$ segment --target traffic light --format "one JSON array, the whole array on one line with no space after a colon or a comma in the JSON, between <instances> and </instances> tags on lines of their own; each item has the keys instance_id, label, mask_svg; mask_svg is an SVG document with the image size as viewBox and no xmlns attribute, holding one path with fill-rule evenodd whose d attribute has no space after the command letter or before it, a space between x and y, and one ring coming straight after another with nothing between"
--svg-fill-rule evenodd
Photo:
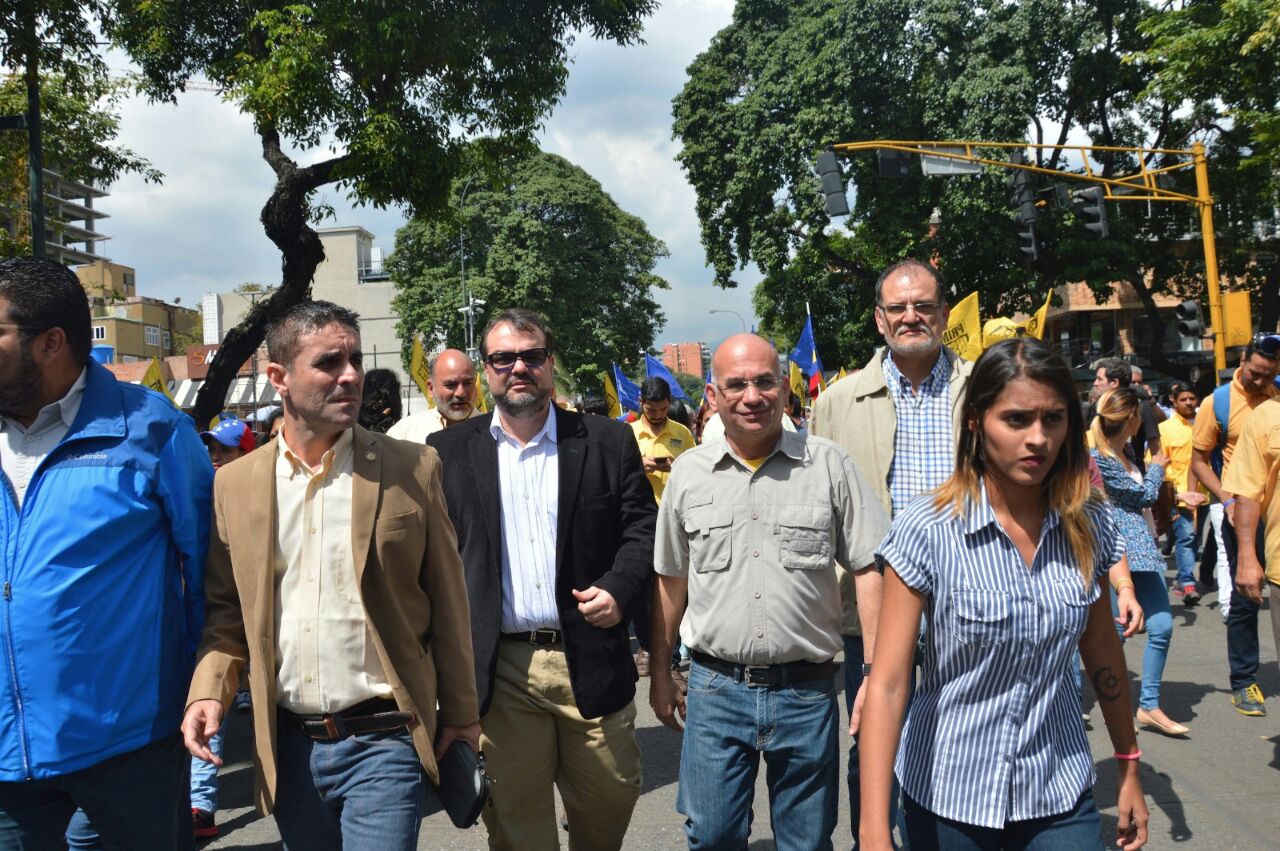
<instances>
[{"instance_id":1,"label":"traffic light","mask_svg":"<svg viewBox=\"0 0 1280 851\"><path fill-rule=\"evenodd\" d=\"M1191 300L1187 300L1179 304L1175 309L1175 315L1178 321L1177 327L1180 334L1189 337L1200 338L1204 336L1205 327L1201 308L1198 302Z\"/></svg>"},{"instance_id":2,"label":"traffic light","mask_svg":"<svg viewBox=\"0 0 1280 851\"><path fill-rule=\"evenodd\" d=\"M1037 261L1038 255L1035 232L1033 223L1027 223L1025 224L1020 224L1018 230L1018 247L1020 252L1024 255L1024 259L1028 261Z\"/></svg>"},{"instance_id":3,"label":"traffic light","mask_svg":"<svg viewBox=\"0 0 1280 851\"><path fill-rule=\"evenodd\" d=\"M1010 202L1016 209L1018 249L1026 261L1035 261L1038 255L1034 225L1038 215L1035 192L1031 185L1031 173L1024 170L1014 169L1009 178L1009 186L1011 191ZM1021 151L1015 151L1011 159L1012 164L1025 164L1025 157Z\"/></svg>"},{"instance_id":4,"label":"traffic light","mask_svg":"<svg viewBox=\"0 0 1280 851\"><path fill-rule=\"evenodd\" d=\"M1094 239L1105 239L1109 233L1109 227L1105 205L1106 189L1101 186L1093 186L1085 189L1077 190L1072 193L1074 211L1084 222L1086 229Z\"/></svg>"},{"instance_id":5,"label":"traffic light","mask_svg":"<svg viewBox=\"0 0 1280 851\"><path fill-rule=\"evenodd\" d=\"M819 154L816 161L817 170L821 180L828 216L847 216L850 212L846 192L846 181L835 152L828 148Z\"/></svg>"}]
</instances>

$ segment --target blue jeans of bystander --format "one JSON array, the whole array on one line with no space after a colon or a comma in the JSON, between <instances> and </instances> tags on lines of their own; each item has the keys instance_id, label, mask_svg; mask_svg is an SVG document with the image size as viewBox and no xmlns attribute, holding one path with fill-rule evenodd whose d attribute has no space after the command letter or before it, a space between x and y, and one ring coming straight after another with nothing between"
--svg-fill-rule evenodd
<instances>
[{"instance_id":1,"label":"blue jeans of bystander","mask_svg":"<svg viewBox=\"0 0 1280 851\"><path fill-rule=\"evenodd\" d=\"M1158 709L1162 678L1172 634L1172 617L1164 575L1154 571L1139 571L1132 574L1135 596L1144 613L1147 638L1143 661L1141 688L1139 704L1145 710ZM1114 589L1111 594L1113 615L1119 615ZM1123 644L1123 625L1116 625Z\"/></svg>"},{"instance_id":2,"label":"blue jeans of bystander","mask_svg":"<svg viewBox=\"0 0 1280 851\"><path fill-rule=\"evenodd\" d=\"M1177 586L1180 588L1196 582L1196 574L1197 558L1195 548L1195 525L1194 514L1190 509L1180 508L1174 512L1171 530L1174 540L1174 553L1177 570Z\"/></svg>"},{"instance_id":3,"label":"blue jeans of bystander","mask_svg":"<svg viewBox=\"0 0 1280 851\"><path fill-rule=\"evenodd\" d=\"M677 809L686 816L685 828L689 849L745 849L752 819L752 801L760 757L764 758L775 844L779 851L831 849L838 802L839 709L833 677L794 683L775 689L752 687L694 662L690 670L686 728L683 736Z\"/></svg>"}]
</instances>

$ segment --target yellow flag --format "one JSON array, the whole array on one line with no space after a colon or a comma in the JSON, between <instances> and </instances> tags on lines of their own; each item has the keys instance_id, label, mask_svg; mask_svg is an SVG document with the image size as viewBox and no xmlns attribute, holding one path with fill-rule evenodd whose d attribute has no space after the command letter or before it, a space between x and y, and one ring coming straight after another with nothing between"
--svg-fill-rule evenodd
<instances>
[{"instance_id":1,"label":"yellow flag","mask_svg":"<svg viewBox=\"0 0 1280 851\"><path fill-rule=\"evenodd\" d=\"M1006 317L996 317L987 321L983 326L982 339L984 349L1004 340L1021 336L1025 326Z\"/></svg>"},{"instance_id":2,"label":"yellow flag","mask_svg":"<svg viewBox=\"0 0 1280 851\"><path fill-rule=\"evenodd\" d=\"M943 335L943 343L953 350L961 357L968 360L976 360L983 350L983 334L979 316L978 294L976 290L964 298L951 309L948 326Z\"/></svg>"},{"instance_id":3,"label":"yellow flag","mask_svg":"<svg viewBox=\"0 0 1280 851\"><path fill-rule=\"evenodd\" d=\"M430 374L429 366L420 339L415 336L412 347L409 374L427 400L429 408L435 408L434 400L428 385Z\"/></svg>"},{"instance_id":4,"label":"yellow flag","mask_svg":"<svg viewBox=\"0 0 1280 851\"><path fill-rule=\"evenodd\" d=\"M1025 336L1031 336L1042 341L1048 311L1052 298L1052 289L1051 289L1042 307L1029 319L1023 325Z\"/></svg>"},{"instance_id":5,"label":"yellow flag","mask_svg":"<svg viewBox=\"0 0 1280 851\"><path fill-rule=\"evenodd\" d=\"M140 383L144 386L148 388L164 395L173 404L177 405L163 380L159 360L153 357Z\"/></svg>"},{"instance_id":6,"label":"yellow flag","mask_svg":"<svg viewBox=\"0 0 1280 851\"><path fill-rule=\"evenodd\" d=\"M806 382L804 376L799 367L793 360L790 364L789 383L791 392L803 399L808 397Z\"/></svg>"},{"instance_id":7,"label":"yellow flag","mask_svg":"<svg viewBox=\"0 0 1280 851\"><path fill-rule=\"evenodd\" d=\"M847 373L846 369L842 367L837 374L833 379L831 383L833 384L846 377Z\"/></svg>"},{"instance_id":8,"label":"yellow flag","mask_svg":"<svg viewBox=\"0 0 1280 851\"><path fill-rule=\"evenodd\" d=\"M602 375L603 379L604 395L608 408L608 417L616 419L622 415L621 407L617 392L612 377L607 370Z\"/></svg>"},{"instance_id":9,"label":"yellow flag","mask_svg":"<svg viewBox=\"0 0 1280 851\"><path fill-rule=\"evenodd\" d=\"M475 409L481 413L488 413L488 409L486 399L486 387L482 368L478 368L476 374L476 398Z\"/></svg>"}]
</instances>

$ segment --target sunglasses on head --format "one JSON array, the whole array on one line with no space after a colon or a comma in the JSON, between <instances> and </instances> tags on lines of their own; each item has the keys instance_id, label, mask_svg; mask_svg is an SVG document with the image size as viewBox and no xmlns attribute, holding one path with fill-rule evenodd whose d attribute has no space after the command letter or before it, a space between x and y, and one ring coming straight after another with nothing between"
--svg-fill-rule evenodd
<instances>
[{"instance_id":1,"label":"sunglasses on head","mask_svg":"<svg viewBox=\"0 0 1280 851\"><path fill-rule=\"evenodd\" d=\"M1253 345L1256 350L1260 351L1269 357L1275 357L1280 351L1280 334L1257 334L1253 339Z\"/></svg>"},{"instance_id":2,"label":"sunglasses on head","mask_svg":"<svg viewBox=\"0 0 1280 851\"><path fill-rule=\"evenodd\" d=\"M485 359L486 363L493 368L503 370L513 368L517 360L521 360L529 368L537 368L545 364L550 354L546 347L539 347L516 352L506 351L498 351L490 353Z\"/></svg>"}]
</instances>

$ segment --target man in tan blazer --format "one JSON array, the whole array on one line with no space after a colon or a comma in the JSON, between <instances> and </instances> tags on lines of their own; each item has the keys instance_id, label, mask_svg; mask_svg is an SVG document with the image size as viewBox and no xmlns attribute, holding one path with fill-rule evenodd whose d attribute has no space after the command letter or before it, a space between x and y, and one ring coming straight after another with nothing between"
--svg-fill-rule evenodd
<instances>
[{"instance_id":1,"label":"man in tan blazer","mask_svg":"<svg viewBox=\"0 0 1280 851\"><path fill-rule=\"evenodd\" d=\"M274 812L286 848L415 848L428 778L437 779L436 758L458 737L478 749L479 729L467 596L455 536L444 502L435 450L394 440L355 425L364 379L356 314L328 302L307 302L292 309L268 330L269 378L283 400L284 424L280 437L221 470L215 484L214 519L206 581L207 621L182 726L191 754L216 763L207 741L217 731L246 662L253 699L257 803L263 814Z\"/></svg>"}]
</instances>

